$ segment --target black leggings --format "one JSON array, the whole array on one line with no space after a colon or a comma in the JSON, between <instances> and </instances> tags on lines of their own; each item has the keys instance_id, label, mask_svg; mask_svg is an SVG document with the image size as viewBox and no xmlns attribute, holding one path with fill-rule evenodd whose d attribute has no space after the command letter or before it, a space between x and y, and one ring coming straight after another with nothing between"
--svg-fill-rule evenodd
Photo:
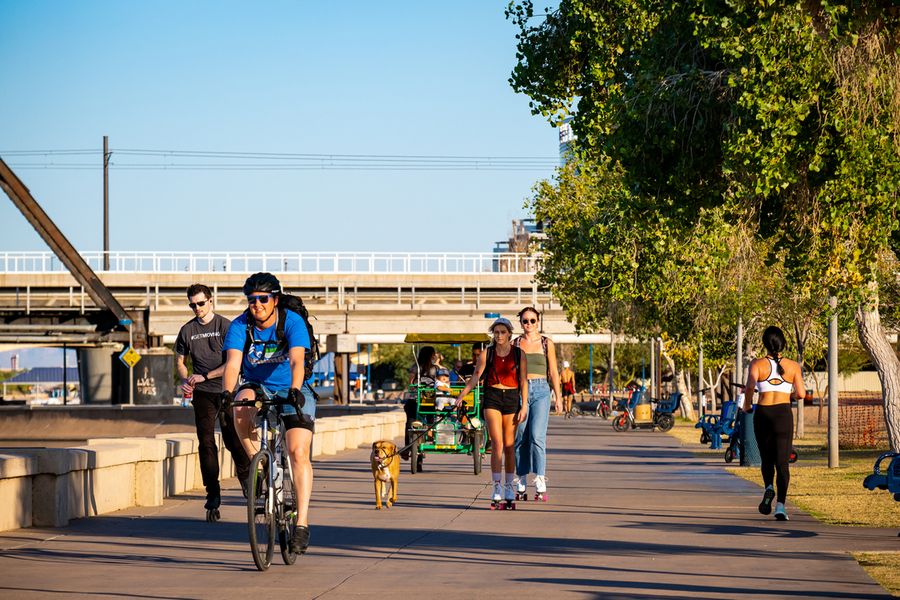
<instances>
[{"instance_id":1,"label":"black leggings","mask_svg":"<svg viewBox=\"0 0 900 600\"><path fill-rule=\"evenodd\" d=\"M215 439L216 418L220 401L218 393L194 390L192 402L195 414L195 421L199 444L199 458L202 480L208 494L220 494L218 451ZM222 438L225 446L231 454L238 478L246 478L249 471L249 460L236 434L232 418L228 411L223 411Z\"/></svg>"},{"instance_id":2,"label":"black leggings","mask_svg":"<svg viewBox=\"0 0 900 600\"><path fill-rule=\"evenodd\" d=\"M760 453L762 477L766 486L772 485L774 477L776 480L777 502L785 502L790 479L789 468L789 459L792 447L793 423L793 415L790 402L765 406L757 405L754 409L754 431Z\"/></svg>"}]
</instances>

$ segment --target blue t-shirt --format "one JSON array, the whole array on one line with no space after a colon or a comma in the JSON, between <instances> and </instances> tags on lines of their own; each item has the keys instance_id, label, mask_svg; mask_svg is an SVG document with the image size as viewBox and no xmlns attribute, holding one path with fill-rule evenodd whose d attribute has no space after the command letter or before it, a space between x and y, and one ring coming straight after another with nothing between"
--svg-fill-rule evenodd
<instances>
[{"instance_id":1,"label":"blue t-shirt","mask_svg":"<svg viewBox=\"0 0 900 600\"><path fill-rule=\"evenodd\" d=\"M290 388L292 380L288 349L296 347L304 347L309 351L310 341L306 325L301 316L287 309L285 315L284 339L280 345L276 343L277 322L264 330L253 328L253 340L243 360L242 368L245 381L261 384L272 390L280 390ZM237 350L243 352L247 334L247 314L243 313L232 321L224 340L224 351Z\"/></svg>"}]
</instances>

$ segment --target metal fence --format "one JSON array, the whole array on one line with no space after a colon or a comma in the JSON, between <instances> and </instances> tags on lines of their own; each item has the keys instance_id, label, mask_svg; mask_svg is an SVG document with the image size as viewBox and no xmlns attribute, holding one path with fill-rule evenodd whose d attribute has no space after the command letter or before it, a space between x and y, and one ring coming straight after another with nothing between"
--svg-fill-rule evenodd
<instances>
[{"instance_id":1,"label":"metal fence","mask_svg":"<svg viewBox=\"0 0 900 600\"><path fill-rule=\"evenodd\" d=\"M521 253L402 253L380 252L355 253L319 252L159 252L117 251L108 253L110 272L143 273L202 273L225 272L248 273L263 271L282 273L358 273L431 274L536 273L537 256ZM1 252L0 257L0 273L40 273L67 272L66 266L51 252ZM95 272L103 272L103 251L83 252L82 257Z\"/></svg>"}]
</instances>

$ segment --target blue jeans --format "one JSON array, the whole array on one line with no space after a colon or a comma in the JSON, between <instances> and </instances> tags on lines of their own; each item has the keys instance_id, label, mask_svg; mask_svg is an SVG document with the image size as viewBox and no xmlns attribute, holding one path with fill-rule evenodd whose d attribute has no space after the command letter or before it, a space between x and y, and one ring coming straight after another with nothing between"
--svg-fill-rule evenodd
<instances>
[{"instance_id":1,"label":"blue jeans","mask_svg":"<svg viewBox=\"0 0 900 600\"><path fill-rule=\"evenodd\" d=\"M516 472L520 478L532 472L536 475L545 476L546 466L546 437L549 419L551 391L547 379L528 379L528 413L525 421L518 424L515 438Z\"/></svg>"}]
</instances>

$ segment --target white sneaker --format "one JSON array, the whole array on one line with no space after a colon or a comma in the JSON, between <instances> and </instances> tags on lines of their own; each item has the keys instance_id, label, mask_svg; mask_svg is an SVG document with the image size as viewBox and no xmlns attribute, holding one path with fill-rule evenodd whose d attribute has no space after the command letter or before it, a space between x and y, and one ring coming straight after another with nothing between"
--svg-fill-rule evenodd
<instances>
[{"instance_id":1,"label":"white sneaker","mask_svg":"<svg viewBox=\"0 0 900 600\"><path fill-rule=\"evenodd\" d=\"M535 491L540 494L546 493L547 490L546 485L546 480L545 476L538 476L540 475L534 477Z\"/></svg>"},{"instance_id":2,"label":"white sneaker","mask_svg":"<svg viewBox=\"0 0 900 600\"><path fill-rule=\"evenodd\" d=\"M500 502L502 499L502 487L500 481L495 481L493 484L492 502Z\"/></svg>"},{"instance_id":3,"label":"white sneaker","mask_svg":"<svg viewBox=\"0 0 900 600\"><path fill-rule=\"evenodd\" d=\"M776 505L774 516L776 520L783 521L788 521L789 518L786 512L784 504L779 502Z\"/></svg>"}]
</instances>

